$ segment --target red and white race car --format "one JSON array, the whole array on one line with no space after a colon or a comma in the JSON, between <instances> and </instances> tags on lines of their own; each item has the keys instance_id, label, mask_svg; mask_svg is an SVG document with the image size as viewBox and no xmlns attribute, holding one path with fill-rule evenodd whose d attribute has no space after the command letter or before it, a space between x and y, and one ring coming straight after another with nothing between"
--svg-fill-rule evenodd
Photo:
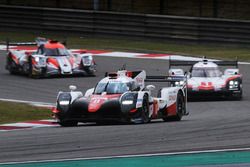
<instances>
[{"instance_id":1,"label":"red and white race car","mask_svg":"<svg viewBox=\"0 0 250 167\"><path fill-rule=\"evenodd\" d=\"M44 38L37 38L35 43L7 43L7 50L6 69L12 74L25 74L31 77L37 78L49 76L54 75L72 75L76 74L87 75L94 75L95 71L95 64L93 59L92 54L86 53L85 51L73 52L69 50L61 43L57 41L52 40L48 40ZM10 45L21 46L28 46L32 44L37 46L37 50L21 50L9 48Z\"/></svg>"},{"instance_id":2,"label":"red and white race car","mask_svg":"<svg viewBox=\"0 0 250 167\"><path fill-rule=\"evenodd\" d=\"M185 90L186 84L184 84L185 78L183 77L178 78L168 77L157 77L152 76L146 78L146 71L131 71L121 70L115 73L111 73L107 76L98 82L96 86L86 91L85 95L79 91L75 91L76 87L74 86L70 86L71 92L59 92L57 99L57 104L53 111L55 117L61 126L76 126L80 122L91 122L102 123L108 121L115 121L131 123L147 123L152 119L161 118L165 121L170 120L181 120L183 115L187 115L186 108L186 92ZM155 81L174 82L180 82L181 80L183 86L165 87L160 89L158 97L151 97L152 90L156 87L152 85L145 86L144 81L155 82Z\"/></svg>"},{"instance_id":3,"label":"red and white race car","mask_svg":"<svg viewBox=\"0 0 250 167\"><path fill-rule=\"evenodd\" d=\"M183 69L175 69L174 66L191 66L187 76L188 76L188 97L190 98L194 97L209 96L217 96L232 97L238 99L242 98L243 91L242 80L242 76L239 72L238 61L208 61L206 58L201 61L170 61L169 75L174 76L183 76L184 74ZM220 68L223 66L232 66L235 68L226 68L223 74Z\"/></svg>"}]
</instances>

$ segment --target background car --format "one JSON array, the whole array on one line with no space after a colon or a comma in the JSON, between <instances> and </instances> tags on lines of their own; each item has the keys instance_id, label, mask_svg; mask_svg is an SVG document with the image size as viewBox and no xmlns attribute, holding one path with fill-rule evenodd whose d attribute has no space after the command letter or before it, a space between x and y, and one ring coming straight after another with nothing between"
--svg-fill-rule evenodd
<instances>
[{"instance_id":1,"label":"background car","mask_svg":"<svg viewBox=\"0 0 250 167\"><path fill-rule=\"evenodd\" d=\"M188 84L187 88L188 92L188 98L197 97L211 96L220 97L231 97L237 99L241 99L243 94L242 76L239 71L238 64L238 60L232 61L208 61L206 58L201 61L176 61L170 60L169 75L176 76L180 76L184 75L184 69L175 69L174 66L187 66L191 67L188 73ZM231 66L234 68L226 68L223 73L220 68L223 66Z\"/></svg>"},{"instance_id":2,"label":"background car","mask_svg":"<svg viewBox=\"0 0 250 167\"><path fill-rule=\"evenodd\" d=\"M92 54L87 53L84 51L77 52L73 52L69 50L61 43L57 41L53 40L48 40L44 38L37 38L35 43L7 43L7 50L6 69L12 74L25 74L31 77L36 78L49 76L54 75L72 75L76 74L85 75L94 75L96 70L95 66L96 66L92 56ZM35 44L38 46L36 51L12 49L8 46L11 45L28 45Z\"/></svg>"}]
</instances>

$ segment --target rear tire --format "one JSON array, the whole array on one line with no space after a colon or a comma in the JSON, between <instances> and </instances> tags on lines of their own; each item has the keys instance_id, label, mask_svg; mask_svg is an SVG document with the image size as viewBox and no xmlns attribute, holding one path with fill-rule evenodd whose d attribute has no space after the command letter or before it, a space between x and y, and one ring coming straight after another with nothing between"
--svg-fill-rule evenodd
<instances>
[{"instance_id":1,"label":"rear tire","mask_svg":"<svg viewBox=\"0 0 250 167\"><path fill-rule=\"evenodd\" d=\"M177 98L176 110L177 114L174 118L175 121L179 121L181 120L183 115L185 112L185 104L183 95L180 93L178 93Z\"/></svg>"},{"instance_id":2,"label":"rear tire","mask_svg":"<svg viewBox=\"0 0 250 167\"><path fill-rule=\"evenodd\" d=\"M7 67L8 65L8 70L10 74L14 75L17 74L17 66L15 62L10 58L9 58L8 63Z\"/></svg>"},{"instance_id":3,"label":"rear tire","mask_svg":"<svg viewBox=\"0 0 250 167\"><path fill-rule=\"evenodd\" d=\"M143 102L141 110L141 117L142 123L146 123L150 122L149 113L149 105L148 96L146 95L144 95L143 100Z\"/></svg>"},{"instance_id":4,"label":"rear tire","mask_svg":"<svg viewBox=\"0 0 250 167\"><path fill-rule=\"evenodd\" d=\"M184 95L183 97L182 93L179 92L177 96L176 105L176 116L164 116L162 119L165 121L179 121L183 118L182 117L186 111L185 104Z\"/></svg>"}]
</instances>

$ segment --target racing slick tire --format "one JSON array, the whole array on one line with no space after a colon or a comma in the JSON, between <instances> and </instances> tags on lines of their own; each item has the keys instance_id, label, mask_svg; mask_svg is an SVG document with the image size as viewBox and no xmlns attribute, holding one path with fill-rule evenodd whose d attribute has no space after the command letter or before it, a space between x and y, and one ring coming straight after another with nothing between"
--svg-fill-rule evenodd
<instances>
[{"instance_id":1,"label":"racing slick tire","mask_svg":"<svg viewBox=\"0 0 250 167\"><path fill-rule=\"evenodd\" d=\"M235 94L233 95L233 99L238 100L242 100L243 93L241 89L240 92L241 93Z\"/></svg>"},{"instance_id":2,"label":"racing slick tire","mask_svg":"<svg viewBox=\"0 0 250 167\"><path fill-rule=\"evenodd\" d=\"M179 121L181 120L183 115L185 112L185 101L183 95L180 93L178 93L177 97L177 101L176 110L177 114L174 118L175 121Z\"/></svg>"},{"instance_id":3,"label":"racing slick tire","mask_svg":"<svg viewBox=\"0 0 250 167\"><path fill-rule=\"evenodd\" d=\"M183 97L182 93L179 92L177 95L176 106L176 116L166 117L168 116L162 118L164 119L162 120L167 121L179 121L181 120L184 113L186 112L184 96Z\"/></svg>"},{"instance_id":4,"label":"racing slick tire","mask_svg":"<svg viewBox=\"0 0 250 167\"><path fill-rule=\"evenodd\" d=\"M57 123L60 125L64 127L72 127L77 126L78 122L76 121L67 121L61 120Z\"/></svg>"},{"instance_id":5,"label":"racing slick tire","mask_svg":"<svg viewBox=\"0 0 250 167\"><path fill-rule=\"evenodd\" d=\"M95 76L95 69L92 67L88 67L83 69L85 70L85 71L88 76Z\"/></svg>"},{"instance_id":6,"label":"racing slick tire","mask_svg":"<svg viewBox=\"0 0 250 167\"><path fill-rule=\"evenodd\" d=\"M29 66L28 73L28 77L32 78L36 78L34 74L33 73L33 68L32 59L30 56L28 60L30 60L28 62Z\"/></svg>"},{"instance_id":7,"label":"racing slick tire","mask_svg":"<svg viewBox=\"0 0 250 167\"><path fill-rule=\"evenodd\" d=\"M141 116L140 114L141 122L142 123L146 123L150 122L149 113L149 103L148 96L146 95L144 95L143 100L141 111Z\"/></svg>"},{"instance_id":8,"label":"racing slick tire","mask_svg":"<svg viewBox=\"0 0 250 167\"><path fill-rule=\"evenodd\" d=\"M15 75L13 74L17 74L17 70L18 72L17 67L17 66L15 62L10 58L8 58L8 65L7 63L8 68L7 66L9 73Z\"/></svg>"}]
</instances>

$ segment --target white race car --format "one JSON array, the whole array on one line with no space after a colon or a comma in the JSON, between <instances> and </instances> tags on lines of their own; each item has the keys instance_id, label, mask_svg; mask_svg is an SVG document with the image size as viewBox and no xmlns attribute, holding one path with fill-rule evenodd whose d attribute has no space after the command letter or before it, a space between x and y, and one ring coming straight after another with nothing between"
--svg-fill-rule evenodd
<instances>
[{"instance_id":1,"label":"white race car","mask_svg":"<svg viewBox=\"0 0 250 167\"><path fill-rule=\"evenodd\" d=\"M6 65L6 69L12 74L25 74L30 77L35 78L46 77L54 75L62 76L71 75L86 75L93 76L95 75L96 67L92 54L86 53L86 51L80 51L74 52L66 48L63 43L56 41L52 40L48 40L44 38L37 38L35 43L11 43L7 42L7 50ZM8 48L13 45L21 47L19 46L27 47L30 45L36 45L38 46L33 48L37 50L23 50Z\"/></svg>"},{"instance_id":2,"label":"white race car","mask_svg":"<svg viewBox=\"0 0 250 167\"><path fill-rule=\"evenodd\" d=\"M146 71L133 71L121 70L117 72L108 74L106 77L99 81L95 87L86 91L85 95L79 91L75 91L76 87L74 86L70 86L71 91L67 92L59 92L57 99L57 107L53 109L54 116L58 121L61 126L76 126L78 122L91 122L102 123L108 121L113 121L137 123L146 123L153 119L161 118L165 121L170 120L181 120L183 115L187 115L186 108L186 89L185 78L181 77L182 78L150 77L146 78ZM151 97L151 91L155 88L154 84L145 86L144 80L152 82L158 81L177 82L181 82L183 86L165 87L160 90L158 97Z\"/></svg>"},{"instance_id":3,"label":"white race car","mask_svg":"<svg viewBox=\"0 0 250 167\"><path fill-rule=\"evenodd\" d=\"M242 76L239 72L238 61L208 61L206 58L201 61L176 61L170 60L170 64L169 73L170 76L184 76L184 69L177 69L173 66L191 66L191 67L187 75L188 79L188 84L187 88L188 92L188 97L191 98L193 97L216 96L232 97L241 100L243 92L242 87ZM220 68L223 66L231 66L235 68L226 68L223 73Z\"/></svg>"}]
</instances>

